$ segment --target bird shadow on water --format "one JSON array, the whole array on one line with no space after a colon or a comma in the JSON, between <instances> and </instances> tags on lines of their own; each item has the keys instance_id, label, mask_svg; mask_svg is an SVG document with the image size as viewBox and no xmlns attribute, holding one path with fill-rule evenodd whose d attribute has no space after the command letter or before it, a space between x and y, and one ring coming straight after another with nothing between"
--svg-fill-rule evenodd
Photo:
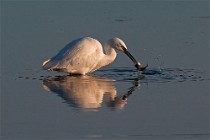
<instances>
[{"instance_id":1,"label":"bird shadow on water","mask_svg":"<svg viewBox=\"0 0 210 140\"><path fill-rule=\"evenodd\" d=\"M131 86L125 93L118 95L118 92L115 86L115 80L110 78L105 78L94 76L85 75L79 76L75 76L65 75L67 76L63 76L46 78L43 81L43 88L48 91L50 91L55 93L64 100L64 103L68 103L67 104L75 109L82 109L86 111L98 111L104 102L108 108L109 107L112 110L122 110L125 106L127 104L127 100L130 95L135 91L136 87L138 87L140 83L138 81L139 79L137 78L134 85Z\"/></svg>"},{"instance_id":2,"label":"bird shadow on water","mask_svg":"<svg viewBox=\"0 0 210 140\"><path fill-rule=\"evenodd\" d=\"M63 102L76 109L81 109L87 111L97 111L101 108L103 104L107 104L105 105L112 110L123 110L128 101L128 98L133 94L135 90L139 89L141 83L160 83L177 82L194 81L198 81L207 80L202 77L202 73L192 69L176 69L178 68L156 69L155 68L147 69L139 74L136 69L130 68L124 67L126 68L108 68L99 70L91 74L87 75L66 75L62 76L48 77L43 79L43 88L48 91L55 93L65 101ZM130 87L126 88L127 90L123 92L120 88L118 91L115 85L118 82L128 82L129 84L132 83Z\"/></svg>"}]
</instances>

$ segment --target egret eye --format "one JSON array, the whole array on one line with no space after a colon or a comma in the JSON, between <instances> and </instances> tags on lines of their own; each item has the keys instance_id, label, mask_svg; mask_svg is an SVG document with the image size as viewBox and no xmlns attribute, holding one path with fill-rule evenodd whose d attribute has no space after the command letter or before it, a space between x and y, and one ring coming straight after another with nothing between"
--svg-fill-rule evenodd
<instances>
[{"instance_id":1,"label":"egret eye","mask_svg":"<svg viewBox=\"0 0 210 140\"><path fill-rule=\"evenodd\" d=\"M121 47L124 52L128 49L122 45L121 46Z\"/></svg>"}]
</instances>

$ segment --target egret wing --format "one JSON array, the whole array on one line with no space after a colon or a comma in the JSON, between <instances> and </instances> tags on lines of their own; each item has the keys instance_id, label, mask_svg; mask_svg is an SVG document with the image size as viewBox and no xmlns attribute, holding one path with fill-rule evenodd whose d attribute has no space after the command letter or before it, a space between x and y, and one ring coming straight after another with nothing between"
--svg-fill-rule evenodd
<instances>
[{"instance_id":1,"label":"egret wing","mask_svg":"<svg viewBox=\"0 0 210 140\"><path fill-rule=\"evenodd\" d=\"M90 38L83 38L83 39L71 42L66 46L55 56L47 63L51 64L51 70L63 71L71 73L84 73L92 71L100 60L103 54L102 46L101 45L97 40Z\"/></svg>"}]
</instances>

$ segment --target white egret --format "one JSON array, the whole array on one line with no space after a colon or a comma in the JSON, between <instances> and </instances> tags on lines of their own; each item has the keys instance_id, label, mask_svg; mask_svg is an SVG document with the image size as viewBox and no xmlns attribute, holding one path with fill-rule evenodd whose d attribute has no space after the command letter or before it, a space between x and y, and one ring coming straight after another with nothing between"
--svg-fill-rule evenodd
<instances>
[{"instance_id":1,"label":"white egret","mask_svg":"<svg viewBox=\"0 0 210 140\"><path fill-rule=\"evenodd\" d=\"M101 43L97 40L90 37L83 37L85 38L80 38L73 41L68 44L62 49L55 56L50 59L46 60L43 64L43 68L44 70L48 70L66 72L72 74L79 74L84 75L87 73L92 72L96 70L113 62L115 59L117 55L116 51L121 51L125 53L134 63L136 68L140 71L141 70L140 65L140 63L136 61L136 60L129 52L125 44L121 39L117 38L116 37L111 39L102 47Z\"/></svg>"}]
</instances>

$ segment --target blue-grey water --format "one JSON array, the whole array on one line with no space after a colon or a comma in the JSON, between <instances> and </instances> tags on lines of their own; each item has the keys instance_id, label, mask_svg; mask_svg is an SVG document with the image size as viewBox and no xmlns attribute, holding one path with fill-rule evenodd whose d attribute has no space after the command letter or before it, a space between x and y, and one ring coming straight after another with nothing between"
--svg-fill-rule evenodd
<instances>
[{"instance_id":1,"label":"blue-grey water","mask_svg":"<svg viewBox=\"0 0 210 140\"><path fill-rule=\"evenodd\" d=\"M1 0L1 7L1 108L1 140L59 140L82 139L131 139L154 140L158 139L177 140L206 140L210 138L209 103L209 22L210 18L209 11L209 0L193 1L94 1L11 1ZM72 40L84 36L91 36L104 43L112 37L116 36L124 40L129 50L139 62L150 65L144 72L138 73L127 56L119 52L116 61L110 65L86 76L70 76L62 73L43 71L41 66L43 61L51 57Z\"/></svg>"}]
</instances>

